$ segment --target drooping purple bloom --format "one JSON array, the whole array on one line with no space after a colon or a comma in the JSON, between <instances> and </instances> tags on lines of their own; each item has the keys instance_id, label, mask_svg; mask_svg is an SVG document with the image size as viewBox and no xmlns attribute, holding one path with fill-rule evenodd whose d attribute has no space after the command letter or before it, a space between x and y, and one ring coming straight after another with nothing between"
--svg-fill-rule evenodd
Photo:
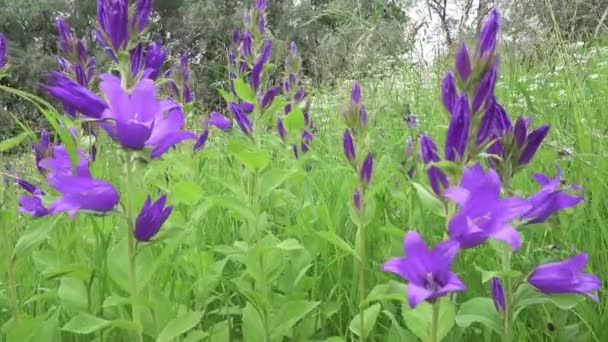
<instances>
[{"instance_id":1,"label":"drooping purple bloom","mask_svg":"<svg viewBox=\"0 0 608 342\"><path fill-rule=\"evenodd\" d=\"M464 291L466 288L457 275L450 270L452 262L459 250L459 246L458 242L451 240L438 243L431 251L418 233L414 231L408 231L404 240L404 257L398 257L391 259L382 265L382 269L396 274L408 281L407 290L408 301L411 308L415 308L420 303L424 301L431 301L435 299L446 295L451 292Z\"/></svg>"},{"instance_id":2,"label":"drooping purple bloom","mask_svg":"<svg viewBox=\"0 0 608 342\"><path fill-rule=\"evenodd\" d=\"M498 174L492 168L485 172L479 163L465 169L460 185L448 188L445 192L445 197L451 200L459 205L459 210L451 219L448 224L450 238L459 241L462 248L471 248L482 244L490 237L506 242L515 250L519 249L521 242L517 230L509 223L519 218L531 208L528 202L518 197L500 198L501 186Z\"/></svg>"},{"instance_id":3,"label":"drooping purple bloom","mask_svg":"<svg viewBox=\"0 0 608 342\"><path fill-rule=\"evenodd\" d=\"M165 61L168 49L164 48L160 42L153 42L149 47L145 57L145 67L144 76L153 80L157 78L162 67Z\"/></svg>"},{"instance_id":4,"label":"drooping purple bloom","mask_svg":"<svg viewBox=\"0 0 608 342\"><path fill-rule=\"evenodd\" d=\"M497 139L503 136L506 131L511 129L512 124L508 115L504 109L496 100L492 95L487 100L486 108L482 117L478 130L476 140L476 145L478 146L491 140Z\"/></svg>"},{"instance_id":5,"label":"drooping purple bloom","mask_svg":"<svg viewBox=\"0 0 608 342\"><path fill-rule=\"evenodd\" d=\"M261 34L259 35L264 35L266 31L266 22L265 15L259 15L257 19L257 24L258 32Z\"/></svg>"},{"instance_id":6,"label":"drooping purple bloom","mask_svg":"<svg viewBox=\"0 0 608 342\"><path fill-rule=\"evenodd\" d=\"M207 139L208 139L209 131L208 129L205 129L199 137L194 145L193 149L194 151L198 151L203 148L206 143Z\"/></svg>"},{"instance_id":7,"label":"drooping purple bloom","mask_svg":"<svg viewBox=\"0 0 608 342\"><path fill-rule=\"evenodd\" d=\"M152 0L136 0L135 7L135 14L132 19L132 26L140 32L142 32L146 28L151 13L152 7Z\"/></svg>"},{"instance_id":8,"label":"drooping purple bloom","mask_svg":"<svg viewBox=\"0 0 608 342\"><path fill-rule=\"evenodd\" d=\"M39 166L48 177L46 178L64 175L74 175L82 177L91 177L89 169L89 158L80 150L77 151L77 161L75 170L72 169L72 165L69 153L65 147L61 145L52 146L51 152L49 156L40 161Z\"/></svg>"},{"instance_id":9,"label":"drooping purple bloom","mask_svg":"<svg viewBox=\"0 0 608 342\"><path fill-rule=\"evenodd\" d=\"M232 121L221 114L215 111L210 114L210 119L203 122L203 124L208 125L210 125L222 130L226 131L231 129L232 127Z\"/></svg>"},{"instance_id":10,"label":"drooping purple bloom","mask_svg":"<svg viewBox=\"0 0 608 342\"><path fill-rule=\"evenodd\" d=\"M528 279L528 282L542 292L548 294L564 293L583 294L599 302L599 298L594 292L599 290L601 286L601 282L599 278L593 274L582 272L588 261L588 257L586 253L580 253L560 262L555 262L539 265L532 273Z\"/></svg>"},{"instance_id":11,"label":"drooping purple bloom","mask_svg":"<svg viewBox=\"0 0 608 342\"><path fill-rule=\"evenodd\" d=\"M454 106L456 102L457 94L456 87L453 75L451 72L447 72L442 81L441 90L441 94L442 100L444 107L449 113L453 113Z\"/></svg>"},{"instance_id":12,"label":"drooping purple bloom","mask_svg":"<svg viewBox=\"0 0 608 342\"><path fill-rule=\"evenodd\" d=\"M368 186L370 184L373 170L373 153L369 152L362 165L360 171L360 181L364 186Z\"/></svg>"},{"instance_id":13,"label":"drooping purple bloom","mask_svg":"<svg viewBox=\"0 0 608 342\"><path fill-rule=\"evenodd\" d=\"M443 192L449 185L448 179L446 175L442 170L435 166L432 166L427 169L427 173L431 186L433 190L437 195L441 195ZM437 148L435 144L429 136L425 134L423 134L420 141L421 143L421 152L424 164L428 164L432 162L437 162L440 160Z\"/></svg>"},{"instance_id":14,"label":"drooping purple bloom","mask_svg":"<svg viewBox=\"0 0 608 342\"><path fill-rule=\"evenodd\" d=\"M136 220L134 234L136 240L144 242L150 240L157 234L161 227L171 214L173 206L169 206L165 207L167 198L167 195L162 195L156 202L152 203L151 197L148 196Z\"/></svg>"},{"instance_id":15,"label":"drooping purple bloom","mask_svg":"<svg viewBox=\"0 0 608 342\"><path fill-rule=\"evenodd\" d=\"M103 113L103 118L114 124L103 126L111 137L117 141L125 148L136 150L140 150L146 147L152 147L151 158L157 158L173 146L187 139L196 139L196 134L182 129L185 122L184 114L178 104L170 100L159 101L156 97L156 89L153 81L149 79L143 79L138 82L130 94L121 87L121 80L110 74L102 74L100 87L108 100L109 108Z\"/></svg>"},{"instance_id":16,"label":"drooping purple bloom","mask_svg":"<svg viewBox=\"0 0 608 342\"><path fill-rule=\"evenodd\" d=\"M233 102L230 102L229 105L230 110L240 128L245 134L250 135L253 131L253 126L247 115L242 109L239 105Z\"/></svg>"},{"instance_id":17,"label":"drooping purple bloom","mask_svg":"<svg viewBox=\"0 0 608 342\"><path fill-rule=\"evenodd\" d=\"M526 144L523 148L520 157L518 161L519 165L525 165L529 163L532 159L540 146L540 145L545 138L549 131L550 125L543 125L538 128L528 135L526 140Z\"/></svg>"},{"instance_id":18,"label":"drooping purple bloom","mask_svg":"<svg viewBox=\"0 0 608 342\"><path fill-rule=\"evenodd\" d=\"M465 94L457 99L452 112L451 118L446 137L445 150L445 158L448 160L453 161L463 156L467 146L469 133L470 116L468 99Z\"/></svg>"},{"instance_id":19,"label":"drooping purple bloom","mask_svg":"<svg viewBox=\"0 0 608 342\"><path fill-rule=\"evenodd\" d=\"M359 105L361 101L361 89L360 84L358 81L354 81L352 84L351 95L351 103L354 105Z\"/></svg>"},{"instance_id":20,"label":"drooping purple bloom","mask_svg":"<svg viewBox=\"0 0 608 342\"><path fill-rule=\"evenodd\" d=\"M348 161L353 162L356 158L356 154L352 136L349 130L350 129L345 129L343 136L343 146L344 154L345 156Z\"/></svg>"},{"instance_id":21,"label":"drooping purple bloom","mask_svg":"<svg viewBox=\"0 0 608 342\"><path fill-rule=\"evenodd\" d=\"M491 280L491 291L494 305L498 313L504 313L506 308L506 304L504 290L501 282L499 278L493 277Z\"/></svg>"},{"instance_id":22,"label":"drooping purple bloom","mask_svg":"<svg viewBox=\"0 0 608 342\"><path fill-rule=\"evenodd\" d=\"M484 23L480 32L479 42L476 50L476 54L479 58L483 58L494 54L495 50L496 50L497 36L500 29L500 17L499 13L497 9L493 8L490 11Z\"/></svg>"},{"instance_id":23,"label":"drooping purple bloom","mask_svg":"<svg viewBox=\"0 0 608 342\"><path fill-rule=\"evenodd\" d=\"M455 68L459 77L463 82L467 81L471 73L471 63L467 47L465 43L462 43L456 53L455 60Z\"/></svg>"},{"instance_id":24,"label":"drooping purple bloom","mask_svg":"<svg viewBox=\"0 0 608 342\"><path fill-rule=\"evenodd\" d=\"M548 217L554 213L567 208L572 207L584 200L584 197L570 194L566 191L573 189L582 192L582 188L576 184L565 187L561 187L561 168L557 167L557 173L555 178L551 179L546 175L539 173L533 175L536 181L542 188L530 197L527 200L531 206L530 210L525 213L522 218L530 224L539 223L546 221Z\"/></svg>"},{"instance_id":25,"label":"drooping purple bloom","mask_svg":"<svg viewBox=\"0 0 608 342\"><path fill-rule=\"evenodd\" d=\"M488 99L494 92L495 84L497 79L498 71L498 62L493 62L489 69L484 75L481 79L475 93L472 104L473 114L477 113L481 109Z\"/></svg>"},{"instance_id":26,"label":"drooping purple bloom","mask_svg":"<svg viewBox=\"0 0 608 342\"><path fill-rule=\"evenodd\" d=\"M353 204L355 209L360 210L361 208L361 194L359 189L357 188L356 188L353 195Z\"/></svg>"},{"instance_id":27,"label":"drooping purple bloom","mask_svg":"<svg viewBox=\"0 0 608 342\"><path fill-rule=\"evenodd\" d=\"M113 209L119 201L119 196L112 184L104 180L87 177L67 175L59 175L52 177L47 176L50 185L62 195L49 205L49 213L54 214L62 212L66 212L72 217L79 211L84 210L105 213Z\"/></svg>"},{"instance_id":28,"label":"drooping purple bloom","mask_svg":"<svg viewBox=\"0 0 608 342\"><path fill-rule=\"evenodd\" d=\"M109 40L115 52L126 47L129 39L128 20L128 0L98 0L97 5L97 20L99 25Z\"/></svg>"},{"instance_id":29,"label":"drooping purple bloom","mask_svg":"<svg viewBox=\"0 0 608 342\"><path fill-rule=\"evenodd\" d=\"M7 63L7 41L5 36L1 31L0 33L0 69L4 68L4 67Z\"/></svg>"},{"instance_id":30,"label":"drooping purple bloom","mask_svg":"<svg viewBox=\"0 0 608 342\"><path fill-rule=\"evenodd\" d=\"M61 73L57 71L53 71L49 77L49 84L44 84L40 86L47 91L52 96L64 104L91 118L99 119L107 108L106 103L97 95L88 89L72 80Z\"/></svg>"},{"instance_id":31,"label":"drooping purple bloom","mask_svg":"<svg viewBox=\"0 0 608 342\"><path fill-rule=\"evenodd\" d=\"M271 105L275 98L275 97L279 95L282 89L278 86L273 86L264 94L262 98L261 105L263 109L267 109Z\"/></svg>"}]
</instances>

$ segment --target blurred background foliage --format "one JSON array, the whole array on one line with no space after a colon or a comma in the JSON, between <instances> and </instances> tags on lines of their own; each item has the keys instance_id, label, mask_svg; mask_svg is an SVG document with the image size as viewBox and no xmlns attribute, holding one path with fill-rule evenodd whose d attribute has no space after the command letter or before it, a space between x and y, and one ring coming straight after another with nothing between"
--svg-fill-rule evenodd
<instances>
[{"instance_id":1,"label":"blurred background foliage","mask_svg":"<svg viewBox=\"0 0 608 342\"><path fill-rule=\"evenodd\" d=\"M608 31L608 4L603 0L570 1L566 0L524 0L520 1L500 0L495 1L479 0L271 0L269 10L268 26L279 47L274 57L276 63L280 63L288 41L296 41L303 56L307 81L320 88L334 85L338 80L374 77L420 63L428 65L428 53L422 57L415 52L430 35L435 42L432 60L441 59L450 54L454 41L474 35L479 28L472 24L479 21L491 6L499 5L505 16L504 24L509 52L514 50L522 61L541 59L566 43L599 41ZM194 88L200 106L204 109L215 107L218 102L216 88L225 86L225 55L231 29L238 23L250 1L236 0L154 0L154 21L148 36L150 40L161 40L174 51L188 50L193 62ZM0 30L9 38L11 77L0 81L21 89L39 92L38 84L43 81L48 70L55 67L56 35L52 22L54 17L60 15L66 17L78 35L89 37L90 50L96 51L98 63L103 64L106 58L90 39L91 31L95 24L96 0L0 0ZM29 106L4 94L0 94L0 141L20 132L19 122L35 127L42 125L42 118Z\"/></svg>"}]
</instances>

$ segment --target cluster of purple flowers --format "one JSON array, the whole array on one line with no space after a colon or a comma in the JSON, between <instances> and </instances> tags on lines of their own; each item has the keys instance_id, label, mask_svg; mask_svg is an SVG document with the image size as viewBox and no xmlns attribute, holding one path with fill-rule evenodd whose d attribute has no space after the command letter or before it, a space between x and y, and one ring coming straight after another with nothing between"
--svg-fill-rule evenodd
<instances>
[{"instance_id":1,"label":"cluster of purple flowers","mask_svg":"<svg viewBox=\"0 0 608 342\"><path fill-rule=\"evenodd\" d=\"M478 44L472 59L465 43L456 52L455 73L449 72L444 77L441 88L442 102L451 116L445 140L444 160L463 165L464 171L458 185L434 163L441 161L437 146L428 135L422 135L420 141L422 158L427 167L427 174L432 190L444 200L449 200L458 205L458 209L449 219L447 226L449 240L439 244L431 251L416 232L411 231L406 234L404 249L406 256L393 259L384 264L384 270L398 274L409 282L408 291L409 304L414 307L423 300L430 301L449 292L465 290L465 286L449 269L457 250L478 247L490 237L505 242L516 252L521 246L520 234L513 225L517 221L527 224L544 222L554 213L577 204L583 200L582 195L566 192L571 189L582 191L578 185L561 187L561 169L553 179L541 173L533 176L542 188L527 199L515 196L502 198L503 187L510 191L509 184L502 184L501 179L510 180L515 172L530 162L548 132L549 126L544 125L530 132L529 123L531 119L520 117L513 126L507 113L494 96L494 86L498 76L498 58L496 52L496 44L500 23L498 11L493 8L482 28ZM580 273L587 261L586 254L580 254L562 262L540 265L528 278L528 282L544 293L584 293L596 298L592 293L600 288L600 281L595 275ZM497 308L504 311L505 301L500 279L492 279L492 292ZM485 170L476 159L483 151L498 157L487 162L492 168Z\"/></svg>"}]
</instances>

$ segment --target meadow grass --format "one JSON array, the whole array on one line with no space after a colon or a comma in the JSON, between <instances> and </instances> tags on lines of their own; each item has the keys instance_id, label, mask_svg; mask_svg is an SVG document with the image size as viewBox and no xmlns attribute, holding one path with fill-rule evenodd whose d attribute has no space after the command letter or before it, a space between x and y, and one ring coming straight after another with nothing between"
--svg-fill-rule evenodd
<instances>
[{"instance_id":1,"label":"meadow grass","mask_svg":"<svg viewBox=\"0 0 608 342\"><path fill-rule=\"evenodd\" d=\"M149 165L140 160L133 195L139 209L148 193L166 192L175 209L154 243L137 255L138 283L143 330L148 339L170 340L179 336L185 341L264 341L264 331L273 331L271 340L314 341L355 341L349 326L359 311L354 253L357 216L350 203L357 179L342 158L340 106L349 95L349 82L340 87L315 89L311 113L318 131L307 155L297 161L274 132L262 136L260 143L269 152L270 162L264 172L250 173L228 152L239 148L239 138L213 131L204 152L193 153L188 143ZM118 214L101 217L79 214L72 220L65 216L34 219L17 214L17 188L8 184L0 189L2 227L0 321L6 341L128 341L135 328L130 320L128 272L124 219ZM585 250L590 256L589 268L603 280L608 279L607 235L608 203L601 199L608 190L608 49L599 47L562 49L548 60L521 63L504 55L496 95L513 118L520 114L533 114L535 124L551 123L551 132L531 165L513 181L524 196L537 190L530 171L555 174L554 163L561 166L568 183L580 184L585 190L585 203L554 216L548 223L526 227L524 246L514 257L515 269L530 270L540 263L564 258L575 251ZM403 168L405 140L424 131L438 138L444 135L448 120L439 98L439 85L445 66L438 62L430 71L408 66L391 71L390 77L362 80L364 101L370 114L370 131L365 145L375 153L374 176L366 209L372 218L364 230L367 253L364 263L369 317L377 322L370 329L368 341L415 341L408 327L402 280L379 270L383 262L402 253L403 234L410 229L417 229L432 245L444 239L446 222L422 205ZM518 341L608 341L607 294L602 289L599 304L585 299L570 311L561 311L546 303L524 311L514 327ZM458 302L489 293L488 283L482 284L483 270L495 269L498 256L490 245L459 254L454 268L469 289L455 297ZM93 164L93 173L124 189L122 153L111 141L101 142L99 154L107 156ZM456 326L444 340L448 341L496 341L499 337L478 324L466 329ZM410 130L402 119L406 106L419 117L421 127ZM40 177L29 160L15 173L35 181ZM14 285L20 320L12 320L12 281ZM414 181L427 184L422 164L416 166ZM15 279L7 279L7 267L14 267ZM573 331L577 339L568 339Z\"/></svg>"}]
</instances>

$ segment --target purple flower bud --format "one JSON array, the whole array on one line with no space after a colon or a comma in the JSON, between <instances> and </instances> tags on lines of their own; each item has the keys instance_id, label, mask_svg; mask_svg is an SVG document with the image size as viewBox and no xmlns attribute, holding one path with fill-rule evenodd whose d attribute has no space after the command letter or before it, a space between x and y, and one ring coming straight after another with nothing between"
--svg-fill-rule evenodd
<instances>
[{"instance_id":1,"label":"purple flower bud","mask_svg":"<svg viewBox=\"0 0 608 342\"><path fill-rule=\"evenodd\" d=\"M76 47L77 57L80 62L84 64L86 64L89 59L89 56L87 50L86 42L83 40L77 40Z\"/></svg>"},{"instance_id":2,"label":"purple flower bud","mask_svg":"<svg viewBox=\"0 0 608 342\"><path fill-rule=\"evenodd\" d=\"M113 61L118 62L118 59L115 53L112 49L113 48L109 47L104 38L101 32L97 30L93 30L93 38L108 55Z\"/></svg>"},{"instance_id":3,"label":"purple flower bud","mask_svg":"<svg viewBox=\"0 0 608 342\"><path fill-rule=\"evenodd\" d=\"M482 27L480 34L478 45L476 51L476 55L481 58L494 54L496 47L497 35L500 29L500 16L497 10L494 7L489 13Z\"/></svg>"},{"instance_id":4,"label":"purple flower bud","mask_svg":"<svg viewBox=\"0 0 608 342\"><path fill-rule=\"evenodd\" d=\"M76 64L74 67L74 72L76 77L76 81L81 85L85 87L88 85L89 81L87 77L87 75L83 69L83 66L80 64Z\"/></svg>"},{"instance_id":5,"label":"purple flower bud","mask_svg":"<svg viewBox=\"0 0 608 342\"><path fill-rule=\"evenodd\" d=\"M209 129L205 129L200 136L196 142L193 148L194 152L198 151L203 148L208 138L209 133Z\"/></svg>"},{"instance_id":6,"label":"purple flower bud","mask_svg":"<svg viewBox=\"0 0 608 342\"><path fill-rule=\"evenodd\" d=\"M73 33L70 27L62 17L56 17L54 21L54 25L57 31L59 38L58 43L60 50L66 54L71 54L73 51L73 45L75 38Z\"/></svg>"},{"instance_id":7,"label":"purple flower bud","mask_svg":"<svg viewBox=\"0 0 608 342\"><path fill-rule=\"evenodd\" d=\"M240 106L242 110L246 113L250 113L254 110L254 106L252 103L245 101L241 101Z\"/></svg>"},{"instance_id":8,"label":"purple flower bud","mask_svg":"<svg viewBox=\"0 0 608 342\"><path fill-rule=\"evenodd\" d=\"M262 64L266 64L270 58L272 53L272 40L265 40L262 44L260 51L260 54L258 58L257 62Z\"/></svg>"},{"instance_id":9,"label":"purple flower bud","mask_svg":"<svg viewBox=\"0 0 608 342\"><path fill-rule=\"evenodd\" d=\"M249 135L253 132L253 127L251 122L248 117L238 104L230 101L229 106L231 111L236 121L240 128L245 134Z\"/></svg>"},{"instance_id":10,"label":"purple flower bud","mask_svg":"<svg viewBox=\"0 0 608 342\"><path fill-rule=\"evenodd\" d=\"M245 32L243 33L241 49L241 53L246 57L251 56L253 53L252 49L253 39L251 32L249 30L245 30Z\"/></svg>"},{"instance_id":11,"label":"purple flower bud","mask_svg":"<svg viewBox=\"0 0 608 342\"><path fill-rule=\"evenodd\" d=\"M483 76L480 81L473 100L473 113L477 113L481 109L483 105L490 96L494 93L494 89L497 78L497 73L498 63L494 62L489 69Z\"/></svg>"},{"instance_id":12,"label":"purple flower bud","mask_svg":"<svg viewBox=\"0 0 608 342\"><path fill-rule=\"evenodd\" d=\"M518 163L521 165L525 165L529 163L535 154L539 147L542 142L548 133L550 126L548 125L544 125L531 132L527 138L527 142L521 153Z\"/></svg>"},{"instance_id":13,"label":"purple flower bud","mask_svg":"<svg viewBox=\"0 0 608 342\"><path fill-rule=\"evenodd\" d=\"M139 72L143 66L143 46L139 43L135 48L130 51L130 64L132 76L135 77Z\"/></svg>"},{"instance_id":14,"label":"purple flower bud","mask_svg":"<svg viewBox=\"0 0 608 342\"><path fill-rule=\"evenodd\" d=\"M291 81L290 83L289 78L286 78L283 82L283 90L285 93L289 93L291 89Z\"/></svg>"},{"instance_id":15,"label":"purple flower bud","mask_svg":"<svg viewBox=\"0 0 608 342\"><path fill-rule=\"evenodd\" d=\"M351 162L355 161L356 157L356 154L353 139L349 129L344 130L343 139L343 146L344 154L347 160Z\"/></svg>"},{"instance_id":16,"label":"purple flower bud","mask_svg":"<svg viewBox=\"0 0 608 342\"><path fill-rule=\"evenodd\" d=\"M433 190L437 195L441 195L445 189L449 186L449 183L447 177L444 172L435 166L428 167L427 173L431 186ZM421 143L421 152L424 164L427 164L431 162L436 162L440 160L435 143L432 140L427 134L423 134L420 141Z\"/></svg>"},{"instance_id":17,"label":"purple flower bud","mask_svg":"<svg viewBox=\"0 0 608 342\"><path fill-rule=\"evenodd\" d=\"M50 85L41 85L42 88L49 92L50 95L54 97L65 105L67 105L75 109L81 113L92 118L100 118L107 107L106 103L96 94L65 76L57 71L53 71L49 78Z\"/></svg>"},{"instance_id":18,"label":"purple flower bud","mask_svg":"<svg viewBox=\"0 0 608 342\"><path fill-rule=\"evenodd\" d=\"M157 78L164 63L169 49L164 48L160 42L153 42L149 47L145 57L145 69L144 76L153 80Z\"/></svg>"},{"instance_id":19,"label":"purple flower bud","mask_svg":"<svg viewBox=\"0 0 608 342\"><path fill-rule=\"evenodd\" d=\"M298 49L296 43L292 41L289 46L289 51L292 56L297 56L298 54Z\"/></svg>"},{"instance_id":20,"label":"purple flower bud","mask_svg":"<svg viewBox=\"0 0 608 342\"><path fill-rule=\"evenodd\" d=\"M455 67L459 77L463 82L467 81L471 73L471 63L467 47L465 43L462 43L459 48L456 54L455 59Z\"/></svg>"},{"instance_id":21,"label":"purple flower bud","mask_svg":"<svg viewBox=\"0 0 608 342\"><path fill-rule=\"evenodd\" d=\"M0 69L2 69L7 63L7 41L5 36L1 31L0 34Z\"/></svg>"},{"instance_id":22,"label":"purple flower bud","mask_svg":"<svg viewBox=\"0 0 608 342\"><path fill-rule=\"evenodd\" d=\"M452 72L447 72L442 81L441 92L442 101L445 109L450 113L453 113L453 108L456 101L457 92L455 83Z\"/></svg>"},{"instance_id":23,"label":"purple flower bud","mask_svg":"<svg viewBox=\"0 0 608 342\"><path fill-rule=\"evenodd\" d=\"M480 146L488 140L492 138L492 132L496 113L495 106L491 105L488 105L483 115L480 123L478 129L476 140L476 146Z\"/></svg>"},{"instance_id":24,"label":"purple flower bud","mask_svg":"<svg viewBox=\"0 0 608 342\"><path fill-rule=\"evenodd\" d=\"M406 115L405 119L407 127L411 129L417 128L419 125L419 120L417 115L413 113L410 113Z\"/></svg>"},{"instance_id":25,"label":"purple flower bud","mask_svg":"<svg viewBox=\"0 0 608 342\"><path fill-rule=\"evenodd\" d=\"M51 152L50 136L47 131L43 129L40 135L40 139L39 143L33 144L33 147L35 155L36 165L38 169L43 174L45 169L38 165L41 160L50 156Z\"/></svg>"},{"instance_id":26,"label":"purple flower bud","mask_svg":"<svg viewBox=\"0 0 608 342\"><path fill-rule=\"evenodd\" d=\"M351 96L351 103L356 105L360 104L361 100L361 89L360 85L358 81L354 81L352 85Z\"/></svg>"},{"instance_id":27,"label":"purple flower bud","mask_svg":"<svg viewBox=\"0 0 608 342\"><path fill-rule=\"evenodd\" d=\"M28 195L21 195L18 200L19 204L18 213L27 213L34 217L43 217L49 215L49 209L45 207L43 201L39 196L33 195L32 196Z\"/></svg>"},{"instance_id":28,"label":"purple flower bud","mask_svg":"<svg viewBox=\"0 0 608 342\"><path fill-rule=\"evenodd\" d=\"M531 119L530 117L521 117L520 115L517 119L513 132L514 141L517 147L521 148L526 144L528 127Z\"/></svg>"},{"instance_id":29,"label":"purple flower bud","mask_svg":"<svg viewBox=\"0 0 608 342\"><path fill-rule=\"evenodd\" d=\"M264 12L266 9L267 5L266 0L256 0L255 5L255 9L260 12Z\"/></svg>"},{"instance_id":30,"label":"purple flower bud","mask_svg":"<svg viewBox=\"0 0 608 342\"><path fill-rule=\"evenodd\" d=\"M157 234L163 224L172 212L173 206L165 207L167 195L162 195L156 202L152 204L150 195L148 196L136 220L134 234L137 241L148 241Z\"/></svg>"},{"instance_id":31,"label":"purple flower bud","mask_svg":"<svg viewBox=\"0 0 608 342\"><path fill-rule=\"evenodd\" d=\"M98 0L97 5L97 19L101 28L108 38L115 51L125 48L129 39L128 24L128 0Z\"/></svg>"},{"instance_id":32,"label":"purple flower bud","mask_svg":"<svg viewBox=\"0 0 608 342\"><path fill-rule=\"evenodd\" d=\"M447 160L454 161L458 158L462 157L466 149L468 141L469 132L470 116L468 99L466 95L462 95L456 102L447 133L445 147L445 157Z\"/></svg>"},{"instance_id":33,"label":"purple flower bud","mask_svg":"<svg viewBox=\"0 0 608 342\"><path fill-rule=\"evenodd\" d=\"M247 10L246 9L243 16L243 20L246 26L250 26L251 24L251 11Z\"/></svg>"},{"instance_id":34,"label":"purple flower bud","mask_svg":"<svg viewBox=\"0 0 608 342\"><path fill-rule=\"evenodd\" d=\"M491 291L494 303L496 310L500 313L504 313L506 308L505 296L502 284L499 278L493 277L491 280Z\"/></svg>"},{"instance_id":35,"label":"purple flower bud","mask_svg":"<svg viewBox=\"0 0 608 342\"><path fill-rule=\"evenodd\" d=\"M258 32L261 34L259 35L264 35L265 33L266 24L265 23L265 16L263 15L259 15L257 19L259 21L257 22Z\"/></svg>"},{"instance_id":36,"label":"purple flower bud","mask_svg":"<svg viewBox=\"0 0 608 342\"><path fill-rule=\"evenodd\" d=\"M267 109L272 103L275 97L279 95L282 89L278 86L273 86L265 93L262 99L261 104L263 109Z\"/></svg>"},{"instance_id":37,"label":"purple flower bud","mask_svg":"<svg viewBox=\"0 0 608 342\"><path fill-rule=\"evenodd\" d=\"M297 146L298 145L292 145L292 150L295 158L298 159L299 159L299 152Z\"/></svg>"},{"instance_id":38,"label":"purple flower bud","mask_svg":"<svg viewBox=\"0 0 608 342\"><path fill-rule=\"evenodd\" d=\"M235 67L236 65L236 56L233 50L234 49L229 49L228 54L228 61L230 65L230 66Z\"/></svg>"},{"instance_id":39,"label":"purple flower bud","mask_svg":"<svg viewBox=\"0 0 608 342\"><path fill-rule=\"evenodd\" d=\"M297 91L295 95L294 96L294 100L297 102L299 102L303 100L306 96L307 95L305 89L301 87L297 90Z\"/></svg>"},{"instance_id":40,"label":"purple flower bud","mask_svg":"<svg viewBox=\"0 0 608 342\"><path fill-rule=\"evenodd\" d=\"M368 114L365 106L363 105L361 105L359 113L359 122L362 128L363 126L363 128L367 127L368 121Z\"/></svg>"},{"instance_id":41,"label":"purple flower bud","mask_svg":"<svg viewBox=\"0 0 608 342\"><path fill-rule=\"evenodd\" d=\"M146 28L152 9L152 0L136 0L135 9L135 15L132 20L135 27L141 32Z\"/></svg>"},{"instance_id":42,"label":"purple flower bud","mask_svg":"<svg viewBox=\"0 0 608 342\"><path fill-rule=\"evenodd\" d=\"M307 153L309 149L310 143L312 141L313 137L312 133L308 132L310 131L305 130L302 134L302 138L301 149L302 153Z\"/></svg>"},{"instance_id":43,"label":"purple flower bud","mask_svg":"<svg viewBox=\"0 0 608 342\"><path fill-rule=\"evenodd\" d=\"M221 114L215 111L210 114L210 119L203 122L203 124L208 125L214 126L222 130L229 130L232 128L232 124L231 120L230 120Z\"/></svg>"},{"instance_id":44,"label":"purple flower bud","mask_svg":"<svg viewBox=\"0 0 608 342\"><path fill-rule=\"evenodd\" d=\"M234 29L236 30L233 30L231 36L231 40L232 44L237 45L241 42L241 34L239 30L238 29Z\"/></svg>"},{"instance_id":45,"label":"purple flower bud","mask_svg":"<svg viewBox=\"0 0 608 342\"><path fill-rule=\"evenodd\" d=\"M291 104L287 104L284 108L284 112L285 114L289 114L292 110L292 106Z\"/></svg>"},{"instance_id":46,"label":"purple flower bud","mask_svg":"<svg viewBox=\"0 0 608 342\"><path fill-rule=\"evenodd\" d=\"M24 190L28 192L33 195L45 195L44 191L36 186L20 178L16 178L16 184L18 185Z\"/></svg>"},{"instance_id":47,"label":"purple flower bud","mask_svg":"<svg viewBox=\"0 0 608 342\"><path fill-rule=\"evenodd\" d=\"M353 204L355 208L355 209L360 210L361 208L361 194L358 188L356 188L353 195Z\"/></svg>"},{"instance_id":48,"label":"purple flower bud","mask_svg":"<svg viewBox=\"0 0 608 342\"><path fill-rule=\"evenodd\" d=\"M365 186L367 186L370 184L373 170L373 156L371 152L369 152L363 163L361 167L360 174L360 179L361 183Z\"/></svg>"},{"instance_id":49,"label":"purple flower bud","mask_svg":"<svg viewBox=\"0 0 608 342\"><path fill-rule=\"evenodd\" d=\"M277 130L281 139L284 140L285 140L286 136L286 131L282 118L278 118L276 124Z\"/></svg>"}]
</instances>

